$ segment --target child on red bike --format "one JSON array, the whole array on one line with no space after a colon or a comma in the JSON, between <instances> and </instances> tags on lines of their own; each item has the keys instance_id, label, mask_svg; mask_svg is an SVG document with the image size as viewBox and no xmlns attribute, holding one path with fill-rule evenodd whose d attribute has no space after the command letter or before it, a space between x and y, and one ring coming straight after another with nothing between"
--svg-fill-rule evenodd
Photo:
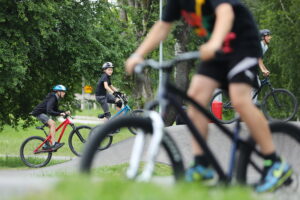
<instances>
[{"instance_id":1,"label":"child on red bike","mask_svg":"<svg viewBox=\"0 0 300 200\"><path fill-rule=\"evenodd\" d=\"M51 138L50 139L50 147L49 145L45 145L42 150L46 150L53 151L58 149L64 145L64 143L57 143L55 139L56 128L56 124L54 120L50 118L52 117L50 116L61 116L70 115L70 111L63 111L58 109L58 104L60 99L64 98L66 91L66 87L62 85L57 85L53 87L53 91L48 94L42 102L35 107L31 113L34 116L41 122L49 127L50 131Z\"/></svg>"}]
</instances>

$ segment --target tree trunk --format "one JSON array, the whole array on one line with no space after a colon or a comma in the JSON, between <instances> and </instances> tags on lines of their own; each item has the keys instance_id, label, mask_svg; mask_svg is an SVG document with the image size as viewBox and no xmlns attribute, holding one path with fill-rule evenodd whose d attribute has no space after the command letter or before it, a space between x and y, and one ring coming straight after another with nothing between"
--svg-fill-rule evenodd
<instances>
[{"instance_id":1,"label":"tree trunk","mask_svg":"<svg viewBox=\"0 0 300 200\"><path fill-rule=\"evenodd\" d=\"M144 80L139 80L136 78L134 78L135 83L135 87L131 90L133 91L132 95L136 100L135 104L138 108L142 108L144 103L153 99L153 91L150 76L149 70L145 70L144 76ZM117 2L121 5L125 5L129 6L134 7L137 12L141 9L149 11L150 6L151 6L152 0L120 0ZM136 29L136 37L138 41L142 38L147 34L147 25L148 21L147 20L150 13L150 11L146 15L142 15L141 21L136 24L140 24L143 26L137 26ZM121 8L121 17L122 17L127 20L127 14L125 10Z\"/></svg>"},{"instance_id":2,"label":"tree trunk","mask_svg":"<svg viewBox=\"0 0 300 200\"><path fill-rule=\"evenodd\" d=\"M189 79L188 80L189 70L189 62L181 62L176 65L174 72L174 79L176 87L184 91L187 91L188 87ZM189 40L188 33L189 33L187 24L183 23L185 24L179 25L181 26L176 27L178 31L174 33L175 37L176 37L177 41L175 45L175 55L188 51L186 47ZM167 126L171 126L174 122L176 118L177 113L173 106L169 106L166 113L164 117L166 127ZM183 102L181 98L177 97L178 102L180 102L183 106Z\"/></svg>"}]
</instances>

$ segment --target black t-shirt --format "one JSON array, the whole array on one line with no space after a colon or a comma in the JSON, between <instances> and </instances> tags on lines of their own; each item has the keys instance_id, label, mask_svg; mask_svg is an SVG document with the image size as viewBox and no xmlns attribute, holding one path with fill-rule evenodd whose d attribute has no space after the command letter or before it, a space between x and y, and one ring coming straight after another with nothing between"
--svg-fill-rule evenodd
<instances>
[{"instance_id":1,"label":"black t-shirt","mask_svg":"<svg viewBox=\"0 0 300 200\"><path fill-rule=\"evenodd\" d=\"M106 94L106 89L104 87L104 82L107 82L110 87L111 83L110 76L105 73L103 73L99 80L97 84L96 92L96 96L105 96Z\"/></svg>"},{"instance_id":2,"label":"black t-shirt","mask_svg":"<svg viewBox=\"0 0 300 200\"><path fill-rule=\"evenodd\" d=\"M249 10L241 3L237 0L203 0L204 4L197 4L197 0L167 0L167 4L164 10L163 16L162 20L166 22L172 22L178 20L182 17L191 27L195 28L196 34L200 36L209 38L213 30L214 25L215 21L215 9L222 3L229 3L233 7L234 15L234 21L233 26L231 32L227 36L223 44L223 51L226 53L234 53L236 52L245 54L247 56L260 57L262 54L260 43L259 32L252 16Z\"/></svg>"},{"instance_id":3,"label":"black t-shirt","mask_svg":"<svg viewBox=\"0 0 300 200\"><path fill-rule=\"evenodd\" d=\"M58 99L55 93L54 92L50 92L52 93L49 93L43 101L44 102L42 102L36 106L32 112L33 115L36 116L37 116L43 113L46 114L48 114L54 116L58 116L61 114L59 113L65 112L58 109Z\"/></svg>"}]
</instances>

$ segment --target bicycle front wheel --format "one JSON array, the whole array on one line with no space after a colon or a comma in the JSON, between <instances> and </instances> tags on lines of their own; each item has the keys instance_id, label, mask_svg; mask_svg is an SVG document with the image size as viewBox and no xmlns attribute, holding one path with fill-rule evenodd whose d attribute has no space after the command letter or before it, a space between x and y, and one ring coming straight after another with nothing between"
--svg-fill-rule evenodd
<instances>
[{"instance_id":1,"label":"bicycle front wheel","mask_svg":"<svg viewBox=\"0 0 300 200\"><path fill-rule=\"evenodd\" d=\"M140 109L136 109L138 110L132 110L134 111L130 112L130 115L134 117L142 117L144 113L144 110ZM128 127L129 131L133 134L136 135L137 133L137 129L133 127Z\"/></svg>"},{"instance_id":2,"label":"bicycle front wheel","mask_svg":"<svg viewBox=\"0 0 300 200\"><path fill-rule=\"evenodd\" d=\"M262 110L267 119L275 121L275 120L288 121L292 119L295 115L296 114L298 105L296 97L289 91L284 89L275 89L266 95L263 100L262 106Z\"/></svg>"},{"instance_id":3,"label":"bicycle front wheel","mask_svg":"<svg viewBox=\"0 0 300 200\"><path fill-rule=\"evenodd\" d=\"M152 127L150 119L133 117L128 115L129 116L123 116L114 120L109 121L104 125L94 129L94 132L91 140L89 140L85 148L80 164L80 172L86 172L95 174L99 174L103 177L107 176L107 177L124 175L127 171L135 136L112 145L108 150L99 152L96 154L98 146L108 134L118 129L121 131L129 127L133 127L137 130L141 131L145 134L147 139L151 139ZM181 155L177 147L171 137L165 132L160 150L155 165L154 176L172 176L176 179L181 179L184 173L184 169ZM143 154L140 165L141 169L145 163L145 156ZM146 141L142 147L147 147L149 143ZM111 175L110 172L114 172Z\"/></svg>"},{"instance_id":4,"label":"bicycle front wheel","mask_svg":"<svg viewBox=\"0 0 300 200\"><path fill-rule=\"evenodd\" d=\"M42 143L42 142L46 139L38 136L32 136L28 138L21 144L20 151L20 157L23 163L29 167L36 168L43 167L47 165L50 161L52 156L52 153L50 152L46 152L42 151L42 147L39 147L41 148L37 150L37 149ZM47 143L47 145L51 145L49 144ZM38 150L35 152L33 151Z\"/></svg>"},{"instance_id":5,"label":"bicycle front wheel","mask_svg":"<svg viewBox=\"0 0 300 200\"><path fill-rule=\"evenodd\" d=\"M300 153L300 128L292 124L281 122L272 122L270 126L273 141L275 145L276 153L286 162L292 166L293 172L292 178L286 184L287 188L298 189L299 182L300 166L300 161L299 157ZM257 145L252 147L245 145L241 145L240 154L237 167L237 179L240 183L244 183L249 184L258 183L262 175L263 167L263 159L259 154L252 149L254 148L259 149Z\"/></svg>"},{"instance_id":6,"label":"bicycle front wheel","mask_svg":"<svg viewBox=\"0 0 300 200\"><path fill-rule=\"evenodd\" d=\"M79 126L77 127L70 133L68 141L70 149L76 156L81 156L85 145L87 141L90 137L91 130L92 128L88 126L86 126L82 125L84 126ZM103 141L103 146L98 147L98 150L103 150L109 147L112 142L112 138L111 136L107 136L105 144Z\"/></svg>"},{"instance_id":7,"label":"bicycle front wheel","mask_svg":"<svg viewBox=\"0 0 300 200\"><path fill-rule=\"evenodd\" d=\"M231 104L230 98L226 92L222 90L221 90L216 93L215 93L210 101L209 105L209 109L212 114L217 121L223 124L229 124L237 120L239 117L237 113ZM222 107L221 114L219 117L213 110L213 105L215 102L222 103Z\"/></svg>"}]
</instances>

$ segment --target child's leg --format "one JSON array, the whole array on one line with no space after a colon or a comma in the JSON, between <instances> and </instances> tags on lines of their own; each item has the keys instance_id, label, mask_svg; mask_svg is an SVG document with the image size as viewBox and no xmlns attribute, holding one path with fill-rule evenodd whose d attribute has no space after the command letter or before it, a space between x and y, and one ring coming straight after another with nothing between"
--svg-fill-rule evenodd
<instances>
[{"instance_id":1,"label":"child's leg","mask_svg":"<svg viewBox=\"0 0 300 200\"><path fill-rule=\"evenodd\" d=\"M200 75L195 75L192 79L188 92L188 95L198 103L203 106L207 107L208 103L211 98L213 91L219 86L218 82L206 76ZM207 138L208 120L205 116L198 111L195 107L189 105L188 110L188 114L193 123L196 127L201 133L204 138ZM193 152L195 156L204 154L202 150L193 138L192 143Z\"/></svg>"},{"instance_id":2,"label":"child's leg","mask_svg":"<svg viewBox=\"0 0 300 200\"><path fill-rule=\"evenodd\" d=\"M261 111L254 105L251 99L251 94L252 88L250 85L243 83L231 83L229 87L229 92L231 99L233 107L239 112L242 119L247 125L251 132L252 136L256 142L261 148L262 153L266 156L275 152L275 148L273 143L272 138L268 124L268 123Z\"/></svg>"},{"instance_id":3,"label":"child's leg","mask_svg":"<svg viewBox=\"0 0 300 200\"><path fill-rule=\"evenodd\" d=\"M114 96L110 94L107 94L107 102L113 104L117 105L116 106L116 110L119 111L121 110L122 106L122 101L118 98L117 98Z\"/></svg>"},{"instance_id":4,"label":"child's leg","mask_svg":"<svg viewBox=\"0 0 300 200\"><path fill-rule=\"evenodd\" d=\"M49 119L47 123L49 127L50 132L49 133L51 137L50 140L51 144L54 145L56 140L55 139L56 125L54 120L50 119Z\"/></svg>"},{"instance_id":5,"label":"child's leg","mask_svg":"<svg viewBox=\"0 0 300 200\"><path fill-rule=\"evenodd\" d=\"M97 96L96 99L99 103L101 106L104 112L104 117L107 121L109 119L111 115L109 111L108 102L107 96Z\"/></svg>"}]
</instances>

